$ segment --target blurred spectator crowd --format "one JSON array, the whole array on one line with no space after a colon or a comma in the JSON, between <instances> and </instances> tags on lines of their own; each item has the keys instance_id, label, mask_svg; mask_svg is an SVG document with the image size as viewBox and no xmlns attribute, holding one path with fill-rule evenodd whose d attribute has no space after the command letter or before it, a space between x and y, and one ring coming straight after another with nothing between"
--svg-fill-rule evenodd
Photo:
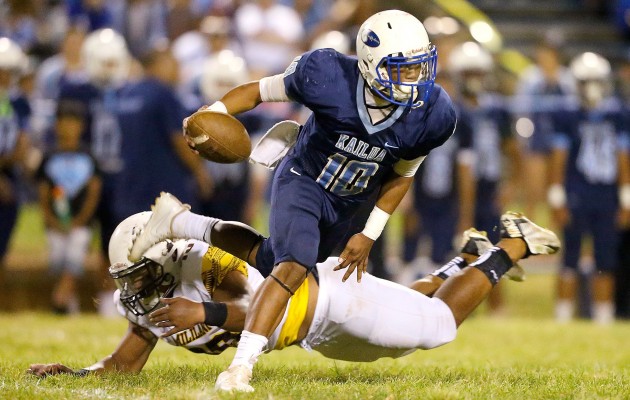
<instances>
[{"instance_id":1,"label":"blurred spectator crowd","mask_svg":"<svg viewBox=\"0 0 630 400\"><path fill-rule=\"evenodd\" d=\"M412 1L338 0L6 0L0 4L0 269L21 204L40 204L47 232L50 270L56 282L51 298L52 308L61 313L78 311L77 287L92 240L92 230L100 234L102 273L106 272L108 239L119 221L131 214L146 210L161 190L172 192L202 214L263 226L269 171L246 164L220 165L202 160L189 150L181 134L181 120L205 104L212 103L237 84L283 72L295 56L311 49L327 47L352 55L357 26L376 10L402 7L423 20L432 16L432 7ZM617 288L617 315L630 316L629 259L630 187L628 119L630 104L630 59L616 66L593 51L566 60L559 45L542 38L531 56L533 63L519 77L505 71L496 55L479 45L452 19L453 28L431 36L439 51L439 84L447 89L458 109L458 126L452 138L427 158L403 207L400 248L391 255L384 236L372 252L372 273L405 283L448 261L459 245L455 240L470 225L486 231L493 241L499 240L496 228L500 214L509 206L522 208L530 217L544 220L564 234L565 252L558 265L556 317L564 322L575 315L582 276L593 277L593 285L587 285L588 315L605 324L615 316L615 279ZM254 139L284 118L304 122L309 112L287 103L267 103L239 117ZM111 287L104 275L99 304L103 314L111 314ZM501 313L501 285L491 299L490 308ZM590 252L582 252L583 238L590 237Z\"/></svg>"}]
</instances>

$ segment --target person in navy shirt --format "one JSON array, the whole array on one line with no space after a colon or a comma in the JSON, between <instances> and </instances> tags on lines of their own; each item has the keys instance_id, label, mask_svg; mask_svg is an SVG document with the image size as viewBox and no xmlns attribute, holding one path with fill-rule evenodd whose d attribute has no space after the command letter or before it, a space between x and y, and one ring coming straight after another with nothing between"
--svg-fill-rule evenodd
<instances>
[{"instance_id":1,"label":"person in navy shirt","mask_svg":"<svg viewBox=\"0 0 630 400\"><path fill-rule=\"evenodd\" d=\"M236 220L251 224L253 221L260 203L265 201L262 186L266 187L267 178L260 184L261 179L252 174L254 168L262 169L265 176L268 172L265 168L251 165L246 161L230 164L222 164L203 159L203 166L210 176L212 181L212 192L210 196L199 199L201 215L211 215L224 220ZM217 100L234 87L249 81L250 74L244 60L231 50L223 50L204 59L203 70L200 76L195 79L193 95L188 97L196 100L190 102L189 111L194 112L205 104L209 104ZM237 115L238 120L243 124L250 136L263 133L273 124L267 121L269 114L258 109Z\"/></svg>"},{"instance_id":2,"label":"person in navy shirt","mask_svg":"<svg viewBox=\"0 0 630 400\"><path fill-rule=\"evenodd\" d=\"M597 323L610 323L614 317L613 295L614 287L614 271L617 266L618 226L627 227L630 222L630 164L628 160L630 144L627 115L618 99L610 96L611 80L611 68L608 61L597 53L587 52L574 57L570 65L571 71L578 82L580 103L553 116L555 134L551 182L548 194L548 200L558 225L564 227L564 238L566 246L559 275L556 317L559 321L566 321L573 317L575 296L577 289L577 271L583 237L592 236L596 272L592 284L592 316Z\"/></svg>"},{"instance_id":3,"label":"person in navy shirt","mask_svg":"<svg viewBox=\"0 0 630 400\"><path fill-rule=\"evenodd\" d=\"M330 49L314 50L296 58L283 74L265 78L236 87L207 109L234 115L251 109L264 101L296 101L314 111L303 127L290 121L278 124L267 133L253 150L250 159L277 169L272 185L272 202L270 216L270 238L264 238L249 227L194 214L173 196L164 192L156 202L152 216L135 240L130 251L130 261L138 260L148 248L168 236L201 238L245 260L260 270L274 269L252 298L238 348L231 366L219 376L215 387L220 390L251 390L249 382L254 364L281 318L288 300L302 284L317 262L325 260L346 235L355 212L372 194L377 193L376 203L361 232L355 232L347 242L335 270L347 269L342 280L347 280L356 269L358 282L365 270L370 249L410 186L421 162L433 149L441 145L452 135L456 122L455 112L449 96L435 81L437 53L420 21L408 13L391 9L374 15L364 22L357 36L357 60ZM476 268L465 270L458 281L457 296L439 292L435 295L453 311L460 299L486 293L513 264L500 250L492 253L492 269ZM519 222L515 222L511 233L518 231ZM461 321L461 315L455 315L455 321Z\"/></svg>"},{"instance_id":4,"label":"person in navy shirt","mask_svg":"<svg viewBox=\"0 0 630 400\"><path fill-rule=\"evenodd\" d=\"M472 142L473 132L459 123L454 134L441 146L432 151L430 156L420 167L413 186L411 203L412 207L405 214L403 260L407 264L399 279L409 279L410 275L419 273L417 266L411 264L415 259L419 240L422 235L427 235L431 241L430 261L434 264L440 265L447 261L453 251L453 241L447 238L454 238L458 229L464 230L473 223L474 211L475 181L472 170L475 158ZM451 77L447 74L441 74L438 79L443 88L448 87L451 93L454 88Z\"/></svg>"},{"instance_id":5,"label":"person in navy shirt","mask_svg":"<svg viewBox=\"0 0 630 400\"><path fill-rule=\"evenodd\" d=\"M19 206L18 201L17 184L18 186L17 168L20 164L20 156L28 145L26 133L28 129L28 122L31 112L30 106L26 98L15 89L16 80L22 72L27 62L26 56L17 43L7 37L0 37L0 275L3 264L3 259L6 254L13 229L17 220Z\"/></svg>"},{"instance_id":6,"label":"person in navy shirt","mask_svg":"<svg viewBox=\"0 0 630 400\"><path fill-rule=\"evenodd\" d=\"M162 190L168 191L189 204L196 205L197 193L210 189L210 179L202 164L202 160L190 151L186 142L181 133L181 122L185 115L183 106L176 96L174 87L178 79L178 66L176 60L168 50L160 51L155 50L143 58L144 76L136 81L130 81L118 91L117 107L116 114L121 133L121 157L124 167L119 175L115 197L115 210L116 220L122 220L127 216L145 210Z\"/></svg>"}]
</instances>

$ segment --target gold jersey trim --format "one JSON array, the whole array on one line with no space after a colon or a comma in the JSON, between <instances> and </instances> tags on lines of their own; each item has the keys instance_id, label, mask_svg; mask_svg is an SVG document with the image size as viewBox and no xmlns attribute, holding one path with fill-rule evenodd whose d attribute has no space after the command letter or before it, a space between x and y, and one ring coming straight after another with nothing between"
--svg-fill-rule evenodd
<instances>
[{"instance_id":1,"label":"gold jersey trim","mask_svg":"<svg viewBox=\"0 0 630 400\"><path fill-rule=\"evenodd\" d=\"M274 349L279 350L291 345L297 341L300 328L306 316L307 312L309 296L308 279L306 279L293 295L290 302L286 320L283 325Z\"/></svg>"},{"instance_id":2,"label":"gold jersey trim","mask_svg":"<svg viewBox=\"0 0 630 400\"><path fill-rule=\"evenodd\" d=\"M205 288L211 296L212 296L215 289L220 285L227 274L233 271L237 271L248 277L246 262L216 247L210 246L202 258L201 273Z\"/></svg>"}]
</instances>

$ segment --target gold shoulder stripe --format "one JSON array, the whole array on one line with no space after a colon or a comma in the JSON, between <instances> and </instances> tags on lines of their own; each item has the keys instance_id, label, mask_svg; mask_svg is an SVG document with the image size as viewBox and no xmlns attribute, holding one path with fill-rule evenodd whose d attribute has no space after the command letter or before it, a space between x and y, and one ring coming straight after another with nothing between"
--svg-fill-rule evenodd
<instances>
[{"instance_id":1,"label":"gold shoulder stripe","mask_svg":"<svg viewBox=\"0 0 630 400\"><path fill-rule=\"evenodd\" d=\"M214 291L221 283L224 278L229 272L236 271L241 272L246 278L248 274L246 262L216 247L210 246L202 259L202 267L201 269L203 282L210 295L212 295Z\"/></svg>"}]
</instances>

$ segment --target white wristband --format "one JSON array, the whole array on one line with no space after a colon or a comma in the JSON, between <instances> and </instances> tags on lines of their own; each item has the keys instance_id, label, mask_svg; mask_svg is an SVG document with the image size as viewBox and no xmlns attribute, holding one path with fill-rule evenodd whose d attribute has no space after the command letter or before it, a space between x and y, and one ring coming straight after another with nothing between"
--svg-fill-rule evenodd
<instances>
[{"instance_id":1,"label":"white wristband","mask_svg":"<svg viewBox=\"0 0 630 400\"><path fill-rule=\"evenodd\" d=\"M619 191L619 203L621 208L626 210L630 209L630 184L624 184L620 186Z\"/></svg>"},{"instance_id":2,"label":"white wristband","mask_svg":"<svg viewBox=\"0 0 630 400\"><path fill-rule=\"evenodd\" d=\"M377 207L374 207L367 221L364 229L361 233L367 237L375 241L381 234L390 216L391 215Z\"/></svg>"},{"instance_id":3,"label":"white wristband","mask_svg":"<svg viewBox=\"0 0 630 400\"><path fill-rule=\"evenodd\" d=\"M547 200L550 206L555 209L563 208L566 204L567 200L566 197L566 193L564 187L560 184L557 183L550 185L547 195Z\"/></svg>"},{"instance_id":4,"label":"white wristband","mask_svg":"<svg viewBox=\"0 0 630 400\"><path fill-rule=\"evenodd\" d=\"M220 101L217 101L211 105L206 107L205 110L208 111L220 112L223 113L228 114L227 108L226 108L225 104Z\"/></svg>"}]
</instances>

